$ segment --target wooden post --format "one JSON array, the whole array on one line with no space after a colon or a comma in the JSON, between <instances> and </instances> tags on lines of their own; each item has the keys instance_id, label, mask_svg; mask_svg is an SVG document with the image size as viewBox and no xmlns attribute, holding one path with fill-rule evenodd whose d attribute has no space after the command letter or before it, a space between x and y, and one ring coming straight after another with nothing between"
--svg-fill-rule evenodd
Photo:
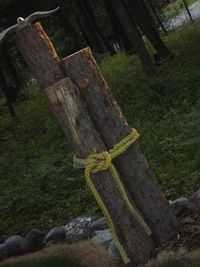
<instances>
[{"instance_id":1,"label":"wooden post","mask_svg":"<svg viewBox=\"0 0 200 267\"><path fill-rule=\"evenodd\" d=\"M113 97L107 84L100 72L99 68L89 48L86 48L62 60L61 63L70 79L77 85L86 104L88 112L94 123L95 127L100 134L107 148L110 149L122 139L131 131L117 104ZM124 153L115 160L115 164L121 177L136 205L142 214L146 222L150 226L155 238L159 243L170 239L174 234L174 232L177 227L177 221L161 189L157 183L155 177L144 156L140 149L138 144L134 144Z\"/></svg>"},{"instance_id":2,"label":"wooden post","mask_svg":"<svg viewBox=\"0 0 200 267\"><path fill-rule=\"evenodd\" d=\"M41 88L46 88L64 78L65 76L62 70L59 65L60 60L50 40L40 23L36 23L17 31L16 41L19 49L24 58L34 75Z\"/></svg>"},{"instance_id":3,"label":"wooden post","mask_svg":"<svg viewBox=\"0 0 200 267\"><path fill-rule=\"evenodd\" d=\"M38 81L40 85L44 88L54 112L58 119L62 128L69 139L72 146L77 156L85 158L91 153L104 151L107 147L104 143L95 127L96 127L90 117L90 115L86 109L84 101L81 96L78 88L70 79L65 77L62 64L59 64L60 61L49 39L40 24L36 23L35 25L31 25L17 32L17 43L20 50ZM131 264L139 265L145 263L149 258L155 247L154 239L145 233L143 229L130 213L120 194L110 170L106 170L92 175L93 182L107 207L114 223L119 240L126 251L131 260ZM87 78L80 81L79 87L84 88L88 83ZM94 100L98 103L98 98ZM77 68L77 73L80 71Z\"/></svg>"}]
</instances>

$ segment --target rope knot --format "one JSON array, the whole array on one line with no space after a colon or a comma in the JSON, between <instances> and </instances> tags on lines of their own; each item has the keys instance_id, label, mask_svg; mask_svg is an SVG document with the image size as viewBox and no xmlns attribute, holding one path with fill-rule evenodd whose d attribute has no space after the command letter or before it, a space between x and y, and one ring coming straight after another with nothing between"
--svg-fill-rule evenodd
<instances>
[{"instance_id":1,"label":"rope knot","mask_svg":"<svg viewBox=\"0 0 200 267\"><path fill-rule=\"evenodd\" d=\"M95 173L104 170L108 169L111 166L112 162L112 158L111 154L107 151L105 151L98 154L93 154L88 157L86 167L88 169L93 173Z\"/></svg>"}]
</instances>

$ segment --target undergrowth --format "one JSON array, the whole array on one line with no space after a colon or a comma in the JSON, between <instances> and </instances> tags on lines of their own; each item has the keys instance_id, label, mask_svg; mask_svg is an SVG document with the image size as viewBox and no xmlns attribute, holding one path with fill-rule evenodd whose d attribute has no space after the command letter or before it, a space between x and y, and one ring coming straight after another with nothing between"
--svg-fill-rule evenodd
<instances>
[{"instance_id":1,"label":"undergrowth","mask_svg":"<svg viewBox=\"0 0 200 267\"><path fill-rule=\"evenodd\" d=\"M121 54L106 58L102 61L101 66L103 72L130 125L136 127L141 134L140 144L160 183L163 187L168 198L173 199L178 196L188 196L200 187L200 138L200 48L199 43L200 25L196 24L178 30L172 33L165 39L173 54L173 58L168 62L157 68L157 76L151 79L151 83L148 82L136 56ZM0 240L11 234L23 234L35 227L45 231L56 225L63 225L71 218L84 214L92 214L96 212L97 208L90 194L86 188L82 172L72 169L72 152L50 109L44 96L35 88L29 88L30 93L29 100L17 103L16 108L19 119L12 122L4 107L0 109L0 195Z\"/></svg>"}]
</instances>

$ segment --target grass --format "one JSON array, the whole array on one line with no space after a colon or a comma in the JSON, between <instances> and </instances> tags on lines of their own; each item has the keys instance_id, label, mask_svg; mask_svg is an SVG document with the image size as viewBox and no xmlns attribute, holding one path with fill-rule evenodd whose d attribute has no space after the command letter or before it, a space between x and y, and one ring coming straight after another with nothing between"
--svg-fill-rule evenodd
<instances>
[{"instance_id":1,"label":"grass","mask_svg":"<svg viewBox=\"0 0 200 267\"><path fill-rule=\"evenodd\" d=\"M176 0L166 6L163 10L163 14L164 18L166 21L173 18L174 17L180 14L182 11L186 10L182 0ZM196 2L198 0L187 0L187 5L189 6Z\"/></svg>"},{"instance_id":2,"label":"grass","mask_svg":"<svg viewBox=\"0 0 200 267\"><path fill-rule=\"evenodd\" d=\"M142 136L140 143L143 150L168 198L172 199L178 196L188 196L200 187L200 139L200 48L199 44L200 24L195 24L176 31L170 34L165 40L174 55L173 59L158 68L154 84L150 86L136 56L121 54L105 58L101 63L102 70L111 87L113 92L129 123L138 129ZM62 225L72 218L84 214L94 214L98 209L86 187L82 172L72 169L72 152L50 109L46 100L39 92L37 88L29 88L30 94L30 100L15 104L20 121L12 121L4 108L0 107L0 199L0 241L12 234L23 234L35 227L45 231L57 225Z\"/></svg>"},{"instance_id":3,"label":"grass","mask_svg":"<svg viewBox=\"0 0 200 267\"><path fill-rule=\"evenodd\" d=\"M30 261L25 261L14 263L0 264L1 267L85 267L82 265L74 260L68 259L65 257L59 256L55 256L57 257L51 257L47 259L48 258L34 260Z\"/></svg>"}]
</instances>

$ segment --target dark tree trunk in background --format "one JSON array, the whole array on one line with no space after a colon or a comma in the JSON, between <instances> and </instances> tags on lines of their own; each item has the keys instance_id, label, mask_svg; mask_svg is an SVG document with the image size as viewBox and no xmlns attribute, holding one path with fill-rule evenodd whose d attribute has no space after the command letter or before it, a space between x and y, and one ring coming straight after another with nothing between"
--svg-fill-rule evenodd
<instances>
[{"instance_id":1,"label":"dark tree trunk in background","mask_svg":"<svg viewBox=\"0 0 200 267\"><path fill-rule=\"evenodd\" d=\"M23 88L24 84L24 82L20 75L12 58L10 55L9 49L5 42L4 44L1 44L1 51L3 59L5 63L6 72L7 72L13 85L14 85L16 92L16 94Z\"/></svg>"},{"instance_id":2,"label":"dark tree trunk in background","mask_svg":"<svg viewBox=\"0 0 200 267\"><path fill-rule=\"evenodd\" d=\"M2 91L5 97L7 106L8 108L8 110L12 118L14 118L16 115L15 111L12 104L13 100L12 102L12 97L9 91L9 87L8 89L5 78L3 73L1 69L0 70L0 88Z\"/></svg>"},{"instance_id":3,"label":"dark tree trunk in background","mask_svg":"<svg viewBox=\"0 0 200 267\"><path fill-rule=\"evenodd\" d=\"M104 0L104 3L108 14L110 19L111 24L113 31L117 38L121 43L123 47L126 52L130 52L133 48L133 46L126 31L126 30L120 20L117 14L114 9L112 1Z\"/></svg>"},{"instance_id":4,"label":"dark tree trunk in background","mask_svg":"<svg viewBox=\"0 0 200 267\"><path fill-rule=\"evenodd\" d=\"M84 33L89 41L93 50L98 53L101 54L107 51L107 50L104 43L99 34L96 30L93 22L91 19L87 9L83 1L84 0L74 0L75 7L74 9L76 13L77 19L80 20L81 25L84 30Z\"/></svg>"},{"instance_id":5,"label":"dark tree trunk in background","mask_svg":"<svg viewBox=\"0 0 200 267\"><path fill-rule=\"evenodd\" d=\"M191 21L192 23L193 21L193 19L190 11L187 4L186 0L182 0L187 12L189 17Z\"/></svg>"},{"instance_id":6,"label":"dark tree trunk in background","mask_svg":"<svg viewBox=\"0 0 200 267\"><path fill-rule=\"evenodd\" d=\"M60 26L65 30L66 35L72 37L74 41L74 47L76 50L76 51L81 49L82 48L87 44L85 43L84 45L84 40L85 39L81 38L81 34L78 32L76 28L71 21L69 16L68 11L65 6L63 1L59 0L58 3L58 4L61 8L58 13L57 15Z\"/></svg>"},{"instance_id":7,"label":"dark tree trunk in background","mask_svg":"<svg viewBox=\"0 0 200 267\"><path fill-rule=\"evenodd\" d=\"M149 53L146 48L141 35L138 29L135 24L131 21L127 13L123 3L123 0L115 0L113 7L115 11L115 12L119 18L130 39L134 49L134 53L135 51L139 57L144 68L147 73L151 75L154 69L153 62L151 58Z\"/></svg>"},{"instance_id":8,"label":"dark tree trunk in background","mask_svg":"<svg viewBox=\"0 0 200 267\"><path fill-rule=\"evenodd\" d=\"M131 8L132 13L138 25L143 33L149 40L152 44L158 54L159 58L164 58L169 55L169 51L161 39L159 34L155 28L153 19L147 9L143 0L128 0L129 5Z\"/></svg>"},{"instance_id":9,"label":"dark tree trunk in background","mask_svg":"<svg viewBox=\"0 0 200 267\"><path fill-rule=\"evenodd\" d=\"M105 46L111 55L115 54L116 53L113 46L111 44L106 36L99 25L93 13L93 11L89 3L88 4L88 0L83 0L83 2L90 18L93 24L96 31L99 35L100 37L103 41Z\"/></svg>"},{"instance_id":10,"label":"dark tree trunk in background","mask_svg":"<svg viewBox=\"0 0 200 267\"><path fill-rule=\"evenodd\" d=\"M158 13L157 9L154 5L153 1L152 0L148 0L149 5L157 22L157 23L161 28L163 32L163 33L167 35L167 31Z\"/></svg>"}]
</instances>

